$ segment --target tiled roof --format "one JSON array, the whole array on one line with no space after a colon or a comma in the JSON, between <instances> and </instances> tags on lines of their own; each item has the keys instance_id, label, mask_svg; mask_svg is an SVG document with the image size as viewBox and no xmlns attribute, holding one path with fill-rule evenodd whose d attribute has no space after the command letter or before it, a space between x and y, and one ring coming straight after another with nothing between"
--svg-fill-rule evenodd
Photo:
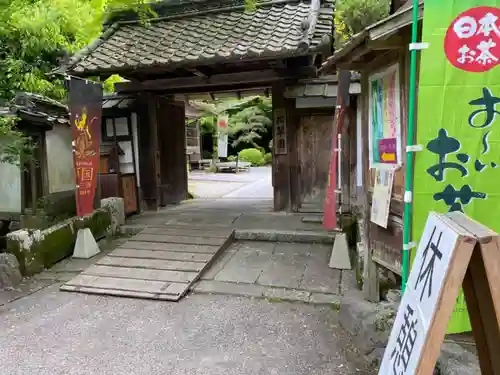
<instances>
[{"instance_id":1,"label":"tiled roof","mask_svg":"<svg viewBox=\"0 0 500 375\"><path fill-rule=\"evenodd\" d=\"M331 43L333 24L333 0L283 0L261 3L255 11L246 11L241 3L224 3L211 0L200 0L188 3L182 0L177 0L177 7L168 6L173 2L165 2L161 11L169 16L157 18L146 23L136 20L113 20L113 24L108 28L98 40L74 56L65 70L77 74L91 74L105 72L118 72L132 69L162 66L168 68L211 64L220 61L226 62L244 59L304 55L326 44Z\"/></svg>"},{"instance_id":2,"label":"tiled roof","mask_svg":"<svg viewBox=\"0 0 500 375\"><path fill-rule=\"evenodd\" d=\"M17 94L14 100L5 107L0 107L0 116L15 116L32 124L50 128L55 124L62 124L69 125L69 114L68 109L65 105L54 100L37 94L25 92L22 92Z\"/></svg>"}]
</instances>

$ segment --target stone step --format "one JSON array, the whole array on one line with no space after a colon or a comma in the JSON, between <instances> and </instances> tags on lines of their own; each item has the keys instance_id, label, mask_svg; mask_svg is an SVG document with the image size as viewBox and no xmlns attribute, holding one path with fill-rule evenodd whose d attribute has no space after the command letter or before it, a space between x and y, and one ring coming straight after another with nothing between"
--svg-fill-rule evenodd
<instances>
[{"instance_id":1,"label":"stone step","mask_svg":"<svg viewBox=\"0 0 500 375\"><path fill-rule=\"evenodd\" d=\"M264 241L276 242L303 243L333 244L336 234L323 231L287 231L263 229L251 229L247 230L235 230L235 240Z\"/></svg>"}]
</instances>

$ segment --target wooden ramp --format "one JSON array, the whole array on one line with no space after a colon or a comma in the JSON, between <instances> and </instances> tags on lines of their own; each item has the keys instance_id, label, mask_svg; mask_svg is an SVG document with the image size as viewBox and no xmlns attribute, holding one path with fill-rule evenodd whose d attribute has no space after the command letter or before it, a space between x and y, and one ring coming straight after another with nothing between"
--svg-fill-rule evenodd
<instances>
[{"instance_id":1,"label":"wooden ramp","mask_svg":"<svg viewBox=\"0 0 500 375\"><path fill-rule=\"evenodd\" d=\"M185 295L190 287L210 264L217 254L228 246L233 238L233 230L218 227L178 226L152 226L145 229L109 254L98 261L92 266L59 288L63 291L87 293L92 294L142 298L172 301L177 301Z\"/></svg>"}]
</instances>

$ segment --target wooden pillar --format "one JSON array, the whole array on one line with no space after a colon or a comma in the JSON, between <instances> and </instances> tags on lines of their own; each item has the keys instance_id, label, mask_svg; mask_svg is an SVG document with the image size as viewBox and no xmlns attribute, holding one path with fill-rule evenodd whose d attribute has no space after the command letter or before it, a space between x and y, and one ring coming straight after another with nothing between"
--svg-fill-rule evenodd
<instances>
[{"instance_id":1,"label":"wooden pillar","mask_svg":"<svg viewBox=\"0 0 500 375\"><path fill-rule=\"evenodd\" d=\"M363 290L366 299L372 302L379 302L380 298L378 275L377 265L372 258L372 253L370 245L370 222L371 208L368 197L370 184L369 151L369 109L368 105L369 85L367 75L362 75L362 95L359 96L362 107L362 127L363 173L363 183L362 206L361 210L363 227L361 231L363 234L362 242L364 247L364 270Z\"/></svg>"},{"instance_id":2,"label":"wooden pillar","mask_svg":"<svg viewBox=\"0 0 500 375\"><path fill-rule=\"evenodd\" d=\"M293 101L285 99L284 95L285 89L285 83L281 82L272 86L273 124L273 172L274 208L275 211L291 211L292 207L292 194L297 194L297 185L294 180L297 178L297 160L296 131ZM293 153L290 152L292 147L294 147Z\"/></svg>"},{"instance_id":3,"label":"wooden pillar","mask_svg":"<svg viewBox=\"0 0 500 375\"><path fill-rule=\"evenodd\" d=\"M186 156L186 141L185 118L184 102L175 102L167 98L161 98L159 102L160 103L158 121L158 137L161 156L161 203L162 205L179 203L186 198L188 186L187 179Z\"/></svg>"},{"instance_id":4,"label":"wooden pillar","mask_svg":"<svg viewBox=\"0 0 500 375\"><path fill-rule=\"evenodd\" d=\"M287 135L288 139L289 165L290 191L290 201L291 205L290 210L293 212L298 212L301 204L301 198L299 169L298 135L300 117L293 100L286 99L289 116L289 121L287 121L288 129Z\"/></svg>"},{"instance_id":5,"label":"wooden pillar","mask_svg":"<svg viewBox=\"0 0 500 375\"><path fill-rule=\"evenodd\" d=\"M158 209L160 204L160 154L158 144L158 130L157 117L158 99L155 95L148 93L140 94L138 109L138 140L141 189L140 193L142 201L140 205L147 209Z\"/></svg>"}]
</instances>

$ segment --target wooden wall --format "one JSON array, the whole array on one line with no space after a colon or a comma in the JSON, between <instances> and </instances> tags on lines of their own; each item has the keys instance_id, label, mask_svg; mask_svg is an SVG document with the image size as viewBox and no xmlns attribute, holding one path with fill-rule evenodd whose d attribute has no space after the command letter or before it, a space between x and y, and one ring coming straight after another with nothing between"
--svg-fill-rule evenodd
<instances>
[{"instance_id":1,"label":"wooden wall","mask_svg":"<svg viewBox=\"0 0 500 375\"><path fill-rule=\"evenodd\" d=\"M357 198L361 205L363 227L360 231L364 234L362 240L366 249L368 244L368 256L365 260L365 281L367 298L371 300L378 300L377 266L381 266L392 271L397 274L401 274L403 218L404 201L406 153L408 117L409 53L406 47L394 50L381 52L380 56L365 65L362 74L362 93L358 104L362 106L363 172L363 196ZM374 182L374 170L369 169L369 143L369 77L373 74L383 70L395 64L399 63L399 69L401 100L401 132L402 166L396 171L391 200L390 211L387 229L371 223L370 219L372 198ZM402 35L404 40L402 45L407 46L409 42L409 35Z\"/></svg>"}]
</instances>

